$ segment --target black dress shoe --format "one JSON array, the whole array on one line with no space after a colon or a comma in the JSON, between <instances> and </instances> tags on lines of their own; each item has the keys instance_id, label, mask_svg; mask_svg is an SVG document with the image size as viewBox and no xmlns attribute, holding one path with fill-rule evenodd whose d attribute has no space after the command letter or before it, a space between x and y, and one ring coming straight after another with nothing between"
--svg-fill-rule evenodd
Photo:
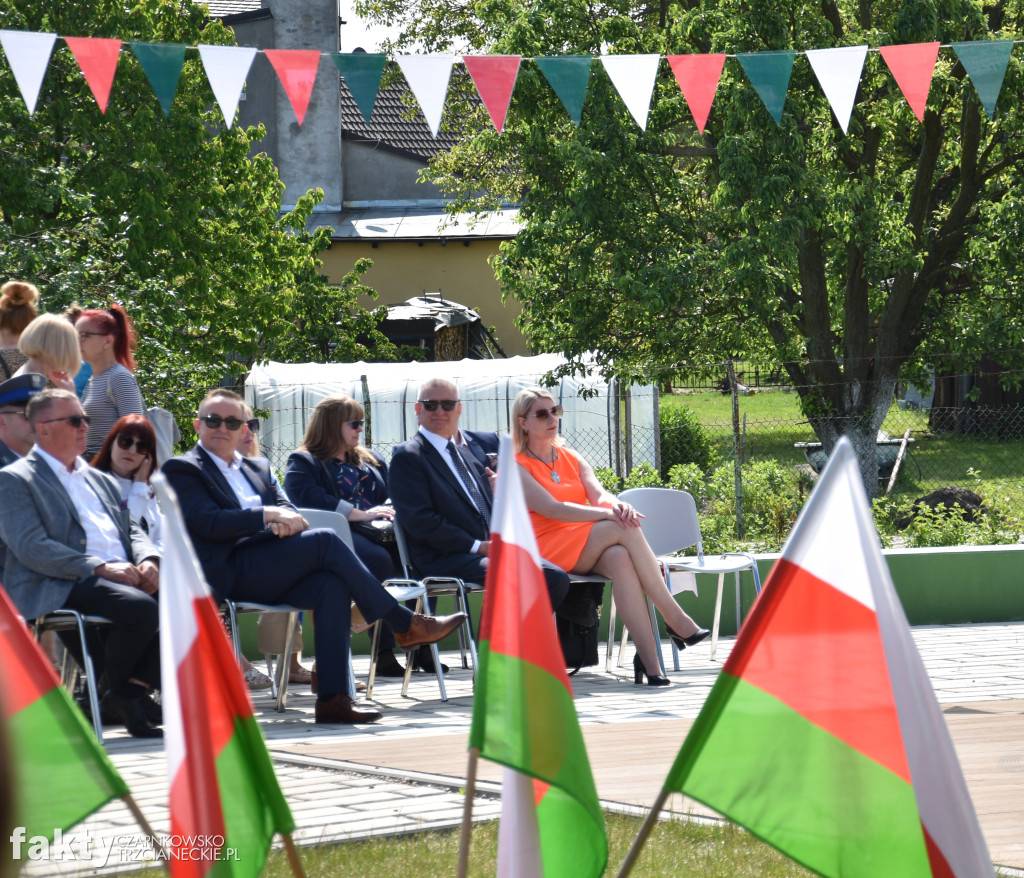
<instances>
[{"instance_id":1,"label":"black dress shoe","mask_svg":"<svg viewBox=\"0 0 1024 878\"><path fill-rule=\"evenodd\" d=\"M375 673L377 677L394 678L402 678L405 674L405 670L399 662L392 651L388 650L382 650L378 655Z\"/></svg>"},{"instance_id":2,"label":"black dress shoe","mask_svg":"<svg viewBox=\"0 0 1024 878\"><path fill-rule=\"evenodd\" d=\"M317 699L315 706L315 723L320 724L361 723L370 723L379 721L383 715L378 711L372 709L359 707L347 694L337 694L328 700Z\"/></svg>"},{"instance_id":3,"label":"black dress shoe","mask_svg":"<svg viewBox=\"0 0 1024 878\"><path fill-rule=\"evenodd\" d=\"M163 738L163 730L151 725L146 718L145 711L142 698L124 698L109 690L103 697L101 704L101 711L108 710L118 716L132 737L145 738Z\"/></svg>"},{"instance_id":4,"label":"black dress shoe","mask_svg":"<svg viewBox=\"0 0 1024 878\"><path fill-rule=\"evenodd\" d=\"M108 708L105 708L101 698L100 707L100 717L102 726L109 726L121 724L120 717ZM83 695L76 698L76 704L90 723L92 723L92 714L90 702L87 695Z\"/></svg>"},{"instance_id":5,"label":"black dress shoe","mask_svg":"<svg viewBox=\"0 0 1024 878\"><path fill-rule=\"evenodd\" d=\"M679 650L683 650L688 646L695 646L711 635L711 630L700 628L693 634L685 638L678 634L670 627L666 625L666 630L673 642Z\"/></svg>"},{"instance_id":6,"label":"black dress shoe","mask_svg":"<svg viewBox=\"0 0 1024 878\"><path fill-rule=\"evenodd\" d=\"M436 674L434 659L430 647L425 645L417 649L415 653L414 670L432 674ZM449 667L442 662L441 667L442 673L449 673Z\"/></svg>"},{"instance_id":7,"label":"black dress shoe","mask_svg":"<svg viewBox=\"0 0 1024 878\"><path fill-rule=\"evenodd\" d=\"M156 701L151 693L148 693L141 698L144 714L147 721L153 725L163 725L163 720L162 705Z\"/></svg>"}]
</instances>

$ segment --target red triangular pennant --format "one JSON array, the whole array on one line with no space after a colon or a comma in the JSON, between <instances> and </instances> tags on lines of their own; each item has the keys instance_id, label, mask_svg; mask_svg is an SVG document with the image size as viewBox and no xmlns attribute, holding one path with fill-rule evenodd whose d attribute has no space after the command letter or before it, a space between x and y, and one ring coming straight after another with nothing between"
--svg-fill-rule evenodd
<instances>
[{"instance_id":1,"label":"red triangular pennant","mask_svg":"<svg viewBox=\"0 0 1024 878\"><path fill-rule=\"evenodd\" d=\"M115 73L122 41L114 38L63 37L77 61L102 113L105 113Z\"/></svg>"},{"instance_id":2,"label":"red triangular pennant","mask_svg":"<svg viewBox=\"0 0 1024 878\"><path fill-rule=\"evenodd\" d=\"M724 65L726 54L709 54L705 55L672 55L667 57L668 61L701 134L703 134Z\"/></svg>"},{"instance_id":3,"label":"red triangular pennant","mask_svg":"<svg viewBox=\"0 0 1024 878\"><path fill-rule=\"evenodd\" d=\"M301 127L309 103L316 76L320 58L320 52L315 50L275 50L267 49L265 54L275 70L296 115L298 123Z\"/></svg>"},{"instance_id":4,"label":"red triangular pennant","mask_svg":"<svg viewBox=\"0 0 1024 878\"><path fill-rule=\"evenodd\" d=\"M931 43L909 44L880 47L879 51L890 69L908 103L919 121L923 121L923 117L940 43L936 41Z\"/></svg>"},{"instance_id":5,"label":"red triangular pennant","mask_svg":"<svg viewBox=\"0 0 1024 878\"><path fill-rule=\"evenodd\" d=\"M502 132L521 60L519 55L498 55L494 56L463 56L463 59L483 102L498 133Z\"/></svg>"}]
</instances>

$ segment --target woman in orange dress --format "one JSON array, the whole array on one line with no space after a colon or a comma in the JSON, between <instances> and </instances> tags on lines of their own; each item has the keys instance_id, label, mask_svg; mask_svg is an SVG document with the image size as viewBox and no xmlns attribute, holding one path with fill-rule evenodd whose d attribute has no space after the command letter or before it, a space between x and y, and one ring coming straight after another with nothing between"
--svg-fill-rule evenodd
<instances>
[{"instance_id":1,"label":"woman in orange dress","mask_svg":"<svg viewBox=\"0 0 1024 878\"><path fill-rule=\"evenodd\" d=\"M661 676L658 650L645 605L646 595L665 617L668 633L679 648L696 645L711 633L699 627L679 606L667 588L659 564L642 533L637 512L603 489L587 461L566 447L558 429L562 410L545 389L537 387L520 391L513 404L514 439L526 500L541 556L577 575L596 573L611 579L616 605L638 648L634 661L635 683L641 683L646 675L649 686L669 685L668 677Z\"/></svg>"}]
</instances>

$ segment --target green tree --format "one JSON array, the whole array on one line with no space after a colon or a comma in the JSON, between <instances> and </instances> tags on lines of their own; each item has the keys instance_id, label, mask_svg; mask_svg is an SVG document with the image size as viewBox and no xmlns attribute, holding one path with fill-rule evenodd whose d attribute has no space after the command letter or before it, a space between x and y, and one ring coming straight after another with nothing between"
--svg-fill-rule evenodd
<instances>
[{"instance_id":1,"label":"green tree","mask_svg":"<svg viewBox=\"0 0 1024 878\"><path fill-rule=\"evenodd\" d=\"M255 359L264 357L387 358L394 349L376 329L373 314L355 304L364 267L333 288L320 273L319 254L330 244L327 230L307 231L307 223L322 192L308 192L289 215L281 215L282 186L273 163L264 153L249 155L264 130L225 127L196 50L188 51L172 110L166 118L140 64L127 46L123 47L107 113L102 115L69 49L58 39L34 116L29 117L8 64L0 64L0 247L6 276L30 279L41 288L45 310L58 311L73 300L89 306L121 301L136 322L140 337L138 376L148 403L166 405L187 423L199 390L219 383L225 375L240 377ZM0 28L186 45L235 43L232 31L207 18L206 6L169 0L48 4L7 0L0 7Z\"/></svg>"},{"instance_id":2,"label":"green tree","mask_svg":"<svg viewBox=\"0 0 1024 878\"><path fill-rule=\"evenodd\" d=\"M829 449L841 434L851 436L869 492L877 488L876 436L901 376L913 376L935 352L953 353L964 362L981 352L1021 347L1021 277L1017 250L1024 206L1024 130L1021 61L1012 56L993 122L988 120L961 64L949 49L941 51L922 125L917 121L879 54L869 52L848 134L840 130L804 56L797 56L780 126L775 124L735 59L727 60L706 132L700 136L666 63L661 66L646 132L635 125L599 64L595 63L580 128L575 127L535 65L524 61L503 135L493 133L484 115L459 104L460 83L445 123L464 134L458 148L434 161L428 174L452 193L454 210L518 201L524 228L494 262L503 290L523 302L522 325L536 347L565 353L573 370L590 350L622 377L663 380L679 369L732 357L768 357L783 362L813 429ZM715 0L637 4L623 0L500 0L462 4L439 0L362 0L362 12L405 26L402 41L435 51L450 48L525 55L745 52L1020 37L1023 12L1017 0L814 0Z\"/></svg>"}]
</instances>

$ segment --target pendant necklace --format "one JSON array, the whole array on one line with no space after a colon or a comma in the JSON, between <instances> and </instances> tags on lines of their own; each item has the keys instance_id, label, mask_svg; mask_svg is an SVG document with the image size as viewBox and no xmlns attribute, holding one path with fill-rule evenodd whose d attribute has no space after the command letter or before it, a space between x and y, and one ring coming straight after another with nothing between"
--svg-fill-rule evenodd
<instances>
[{"instance_id":1,"label":"pendant necklace","mask_svg":"<svg viewBox=\"0 0 1024 878\"><path fill-rule=\"evenodd\" d=\"M553 460L549 463L534 453L531 449L527 448L529 454L549 468L551 481L556 484L559 484L561 480L559 475L554 468L558 458L557 451L553 451Z\"/></svg>"}]
</instances>

